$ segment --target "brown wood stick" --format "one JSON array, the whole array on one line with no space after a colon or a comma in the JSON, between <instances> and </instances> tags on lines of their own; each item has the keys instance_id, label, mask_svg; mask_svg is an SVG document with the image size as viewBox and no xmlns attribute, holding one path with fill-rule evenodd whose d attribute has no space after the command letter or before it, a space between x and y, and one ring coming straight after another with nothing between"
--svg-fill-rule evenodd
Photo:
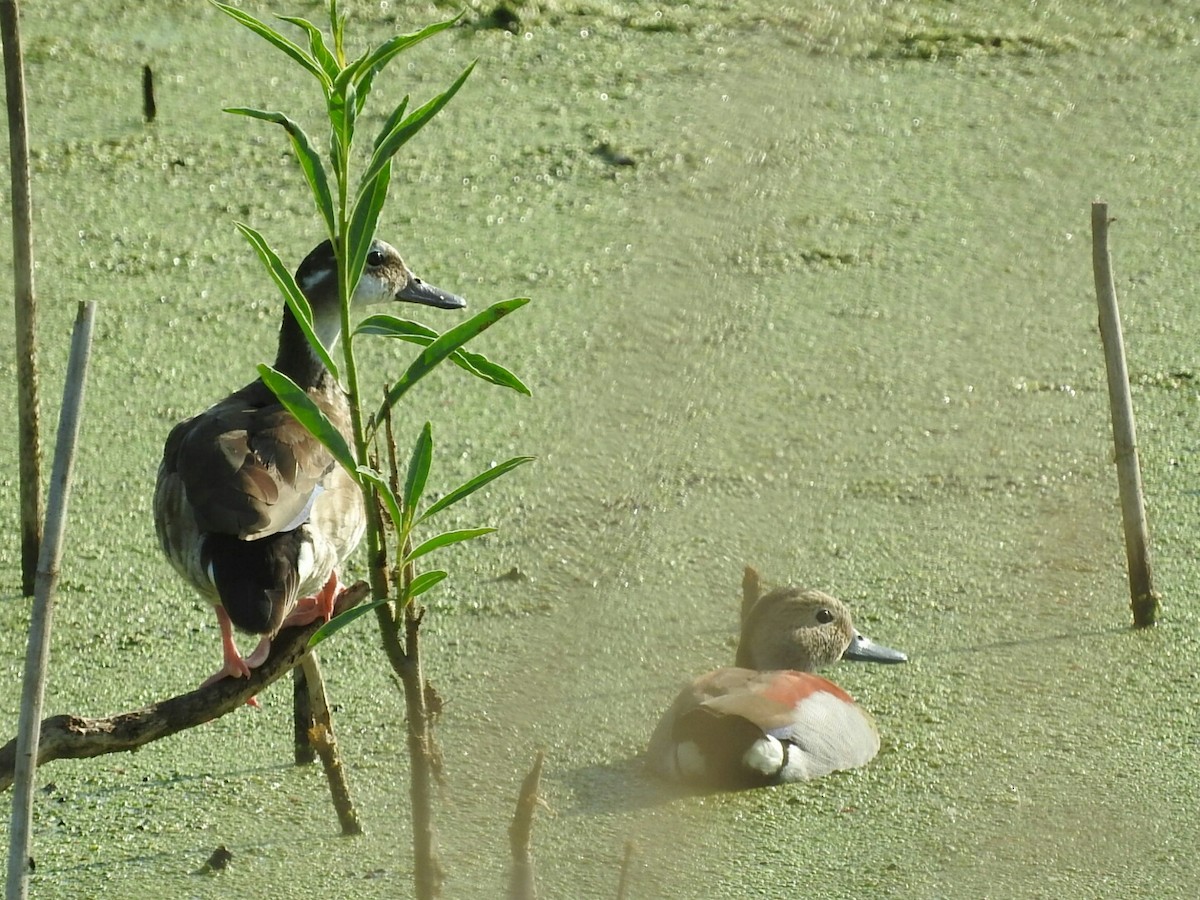
<instances>
[{"instance_id":1,"label":"brown wood stick","mask_svg":"<svg viewBox=\"0 0 1200 900\"><path fill-rule=\"evenodd\" d=\"M239 708L268 685L287 673L309 652L308 641L323 623L318 620L308 625L282 630L273 642L268 659L246 679L228 677L208 686L133 711L105 717L92 718L73 715L57 715L42 720L37 762L39 766L57 759L81 759L134 749L212 720ZM359 582L345 590L336 600L334 614L339 614L363 601L371 592L366 582ZM8 789L12 783L16 752L15 739L0 749L0 791Z\"/></svg>"},{"instance_id":2,"label":"brown wood stick","mask_svg":"<svg viewBox=\"0 0 1200 900\"><path fill-rule=\"evenodd\" d=\"M334 732L323 679L316 654L310 653L302 657L297 669L303 673L312 720L308 735L309 743L321 759L343 835L352 836L361 835L363 830L350 794L348 782Z\"/></svg>"},{"instance_id":3,"label":"brown wood stick","mask_svg":"<svg viewBox=\"0 0 1200 900\"><path fill-rule=\"evenodd\" d=\"M1160 598L1153 586L1149 535L1137 449L1136 433L1122 331L1108 246L1108 209L1105 203L1095 201L1092 205L1093 265L1099 313L1099 325L1105 354L1119 491L1126 548L1131 605L1135 627L1148 627L1156 624Z\"/></svg>"}]
</instances>

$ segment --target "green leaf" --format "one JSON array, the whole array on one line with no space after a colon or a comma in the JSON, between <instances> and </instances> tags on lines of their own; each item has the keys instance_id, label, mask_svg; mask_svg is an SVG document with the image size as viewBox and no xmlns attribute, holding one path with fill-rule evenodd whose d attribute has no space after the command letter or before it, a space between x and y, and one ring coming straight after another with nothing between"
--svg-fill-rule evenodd
<instances>
[{"instance_id":1,"label":"green leaf","mask_svg":"<svg viewBox=\"0 0 1200 900\"><path fill-rule=\"evenodd\" d=\"M370 247L376 231L379 217L387 196L391 174L391 166L389 162L378 174L370 186L370 190L361 193L353 209L348 233L350 258L347 273L347 277L352 288L356 286L361 276Z\"/></svg>"},{"instance_id":2,"label":"green leaf","mask_svg":"<svg viewBox=\"0 0 1200 900\"><path fill-rule=\"evenodd\" d=\"M438 332L422 324L387 314L373 314L363 319L355 329L355 333L410 339L417 343L429 344L438 336Z\"/></svg>"},{"instance_id":3,"label":"green leaf","mask_svg":"<svg viewBox=\"0 0 1200 900\"><path fill-rule=\"evenodd\" d=\"M370 483L375 487L394 526L398 532L402 532L404 524L402 511L389 482L383 475L370 467L365 465L359 465L356 470L362 479Z\"/></svg>"},{"instance_id":4,"label":"green leaf","mask_svg":"<svg viewBox=\"0 0 1200 900\"><path fill-rule=\"evenodd\" d=\"M355 333L389 337L425 346L430 344L439 336L437 332L421 324L386 314L376 314L366 318L355 328ZM507 387L527 396L531 396L531 391L516 375L506 368L489 360L481 354L461 349L450 354L449 359L469 373L498 386Z\"/></svg>"},{"instance_id":5,"label":"green leaf","mask_svg":"<svg viewBox=\"0 0 1200 900\"><path fill-rule=\"evenodd\" d=\"M426 520L477 491L495 479L520 466L537 459L531 456L521 456L511 458L488 469L453 490L438 500L422 513L417 522Z\"/></svg>"},{"instance_id":6,"label":"green leaf","mask_svg":"<svg viewBox=\"0 0 1200 900\"><path fill-rule=\"evenodd\" d=\"M414 448L406 477L403 499L405 511L410 521L424 491L431 465L433 448L431 429L431 424L427 422L423 428Z\"/></svg>"},{"instance_id":7,"label":"green leaf","mask_svg":"<svg viewBox=\"0 0 1200 900\"><path fill-rule=\"evenodd\" d=\"M496 528L476 528L450 531L435 536L423 542L412 550L405 559L406 564L434 550L444 546L473 539L477 537L495 532Z\"/></svg>"},{"instance_id":8,"label":"green leaf","mask_svg":"<svg viewBox=\"0 0 1200 900\"><path fill-rule=\"evenodd\" d=\"M474 337L507 315L529 302L529 298L515 298L494 304L471 318L438 336L410 366L401 377L388 391L384 402L375 417L375 421L383 421L387 413L404 394L439 363Z\"/></svg>"},{"instance_id":9,"label":"green leaf","mask_svg":"<svg viewBox=\"0 0 1200 900\"><path fill-rule=\"evenodd\" d=\"M530 389L512 372L499 364L492 362L481 354L463 349L455 352L450 356L451 361L472 374L490 383L498 386L507 387L526 396L532 396Z\"/></svg>"},{"instance_id":10,"label":"green leaf","mask_svg":"<svg viewBox=\"0 0 1200 900\"><path fill-rule=\"evenodd\" d=\"M358 465L344 437L307 393L289 377L268 365L260 363L258 370L261 379L299 423L316 438L351 475L357 475Z\"/></svg>"},{"instance_id":11,"label":"green leaf","mask_svg":"<svg viewBox=\"0 0 1200 900\"><path fill-rule=\"evenodd\" d=\"M428 26L418 32L396 36L385 42L372 52L363 65L363 80L371 80L382 70L393 57L399 53L455 24L464 13L449 20Z\"/></svg>"},{"instance_id":12,"label":"green leaf","mask_svg":"<svg viewBox=\"0 0 1200 900\"><path fill-rule=\"evenodd\" d=\"M242 25L262 37L291 58L316 77L321 83L324 90L328 91L330 84L329 78L319 64L301 48L257 18L232 6L211 0L216 7Z\"/></svg>"},{"instance_id":13,"label":"green leaf","mask_svg":"<svg viewBox=\"0 0 1200 900\"><path fill-rule=\"evenodd\" d=\"M311 307L306 297L296 284L293 276L258 231L242 223L235 223L237 227L247 239L258 255L282 294L311 346L326 367L336 379L338 375L338 369L327 349L321 343L314 331Z\"/></svg>"},{"instance_id":14,"label":"green leaf","mask_svg":"<svg viewBox=\"0 0 1200 900\"><path fill-rule=\"evenodd\" d=\"M340 147L344 154L348 154L353 142L357 111L359 106L355 100L355 90L353 84L347 82L340 91L331 90L327 104L327 113L331 128L332 140Z\"/></svg>"},{"instance_id":15,"label":"green leaf","mask_svg":"<svg viewBox=\"0 0 1200 900\"><path fill-rule=\"evenodd\" d=\"M283 113L238 107L224 109L228 113L250 117L277 124L283 127L287 133L304 175L309 184L319 212L325 221L331 239L335 232L335 208L326 173L319 157L302 128L293 120Z\"/></svg>"},{"instance_id":16,"label":"green leaf","mask_svg":"<svg viewBox=\"0 0 1200 900\"><path fill-rule=\"evenodd\" d=\"M378 134L373 147L373 151L377 150L382 142L398 125L403 119L410 99L407 94L392 112Z\"/></svg>"},{"instance_id":17,"label":"green leaf","mask_svg":"<svg viewBox=\"0 0 1200 900\"><path fill-rule=\"evenodd\" d=\"M405 592L405 600L411 599L425 592L447 577L448 573L441 570L430 570L417 575L412 581Z\"/></svg>"},{"instance_id":18,"label":"green leaf","mask_svg":"<svg viewBox=\"0 0 1200 900\"><path fill-rule=\"evenodd\" d=\"M341 68L334 54L325 42L323 34L314 24L300 17L282 15L278 15L277 18L295 25L305 31L309 35L310 53L311 57L319 64L331 82L338 76Z\"/></svg>"},{"instance_id":19,"label":"green leaf","mask_svg":"<svg viewBox=\"0 0 1200 900\"><path fill-rule=\"evenodd\" d=\"M369 51L365 51L362 55L341 69L333 83L333 92L355 97L354 112L360 114L371 89L371 80L360 78L360 74L368 59ZM354 89L350 93L348 87Z\"/></svg>"},{"instance_id":20,"label":"green leaf","mask_svg":"<svg viewBox=\"0 0 1200 900\"><path fill-rule=\"evenodd\" d=\"M346 14L339 14L337 0L329 0L329 15L331 32L334 39L334 51L337 59L344 59L344 30L347 17Z\"/></svg>"},{"instance_id":21,"label":"green leaf","mask_svg":"<svg viewBox=\"0 0 1200 900\"><path fill-rule=\"evenodd\" d=\"M378 598L353 607L340 614L321 626L308 642L310 648L314 647L363 616L388 602L388 598Z\"/></svg>"},{"instance_id":22,"label":"green leaf","mask_svg":"<svg viewBox=\"0 0 1200 900\"><path fill-rule=\"evenodd\" d=\"M377 173L398 151L411 138L441 110L458 91L476 65L472 61L449 88L403 119L385 136L377 140L364 180L373 179Z\"/></svg>"}]
</instances>

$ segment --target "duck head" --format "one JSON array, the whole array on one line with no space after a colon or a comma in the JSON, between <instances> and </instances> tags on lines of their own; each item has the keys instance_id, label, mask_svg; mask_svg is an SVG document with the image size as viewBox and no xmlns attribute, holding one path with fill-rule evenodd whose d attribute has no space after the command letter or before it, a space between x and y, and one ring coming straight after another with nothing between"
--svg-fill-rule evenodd
<instances>
[{"instance_id":1,"label":"duck head","mask_svg":"<svg viewBox=\"0 0 1200 900\"><path fill-rule=\"evenodd\" d=\"M351 301L354 306L393 301L415 303L442 309L463 309L467 304L463 298L428 283L413 273L394 246L375 238L368 252L362 274ZM337 263L332 243L328 239L313 249L301 263L296 272L297 285L308 299L313 310L315 330L328 350L336 341L340 330Z\"/></svg>"},{"instance_id":2,"label":"duck head","mask_svg":"<svg viewBox=\"0 0 1200 900\"><path fill-rule=\"evenodd\" d=\"M735 664L743 668L757 670L788 670L810 672L843 659L884 663L899 663L908 660L904 653L875 643L861 634L853 625L848 608L834 597L817 590L786 586L765 593L745 610Z\"/></svg>"},{"instance_id":3,"label":"duck head","mask_svg":"<svg viewBox=\"0 0 1200 900\"><path fill-rule=\"evenodd\" d=\"M351 300L353 306L391 302L408 302L449 310L464 309L467 304L463 298L426 282L413 273L394 246L375 238L367 254L362 274ZM326 350L331 351L339 339L341 331L337 263L332 243L327 239L314 248L300 264L295 274L295 281L308 300L312 310L314 331ZM298 381L312 370L316 360L289 308L285 305L276 368L288 374Z\"/></svg>"}]
</instances>

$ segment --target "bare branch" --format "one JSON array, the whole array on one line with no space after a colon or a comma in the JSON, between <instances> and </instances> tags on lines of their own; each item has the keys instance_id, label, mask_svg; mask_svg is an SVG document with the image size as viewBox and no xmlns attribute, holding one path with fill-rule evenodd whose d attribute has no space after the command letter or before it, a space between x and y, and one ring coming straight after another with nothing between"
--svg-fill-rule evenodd
<instances>
[{"instance_id":1,"label":"bare branch","mask_svg":"<svg viewBox=\"0 0 1200 900\"><path fill-rule=\"evenodd\" d=\"M308 625L282 630L274 641L268 659L246 679L225 678L207 687L174 697L141 709L108 717L90 718L72 715L53 716L42 721L37 764L41 766L52 760L89 758L111 753L133 750L146 744L215 719L243 706L249 699L289 671L309 652L308 641L323 622L319 620ZM14 739L0 749L0 790L7 790L12 784L17 745ZM336 600L334 615L359 604L369 593L369 585L360 581L345 591Z\"/></svg>"}]
</instances>

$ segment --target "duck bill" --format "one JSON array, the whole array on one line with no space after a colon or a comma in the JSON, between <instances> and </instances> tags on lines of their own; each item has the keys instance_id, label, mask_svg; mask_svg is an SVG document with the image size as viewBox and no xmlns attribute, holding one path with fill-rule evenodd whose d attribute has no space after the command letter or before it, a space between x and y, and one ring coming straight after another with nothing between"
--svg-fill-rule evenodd
<instances>
[{"instance_id":1,"label":"duck bill","mask_svg":"<svg viewBox=\"0 0 1200 900\"><path fill-rule=\"evenodd\" d=\"M414 276L409 281L406 287L397 293L395 300L416 303L442 309L464 309L467 305L465 299L427 283Z\"/></svg>"},{"instance_id":2,"label":"duck bill","mask_svg":"<svg viewBox=\"0 0 1200 900\"><path fill-rule=\"evenodd\" d=\"M882 663L887 664L903 663L908 659L905 653L876 643L856 631L849 646L843 654L842 659L847 660Z\"/></svg>"}]
</instances>

